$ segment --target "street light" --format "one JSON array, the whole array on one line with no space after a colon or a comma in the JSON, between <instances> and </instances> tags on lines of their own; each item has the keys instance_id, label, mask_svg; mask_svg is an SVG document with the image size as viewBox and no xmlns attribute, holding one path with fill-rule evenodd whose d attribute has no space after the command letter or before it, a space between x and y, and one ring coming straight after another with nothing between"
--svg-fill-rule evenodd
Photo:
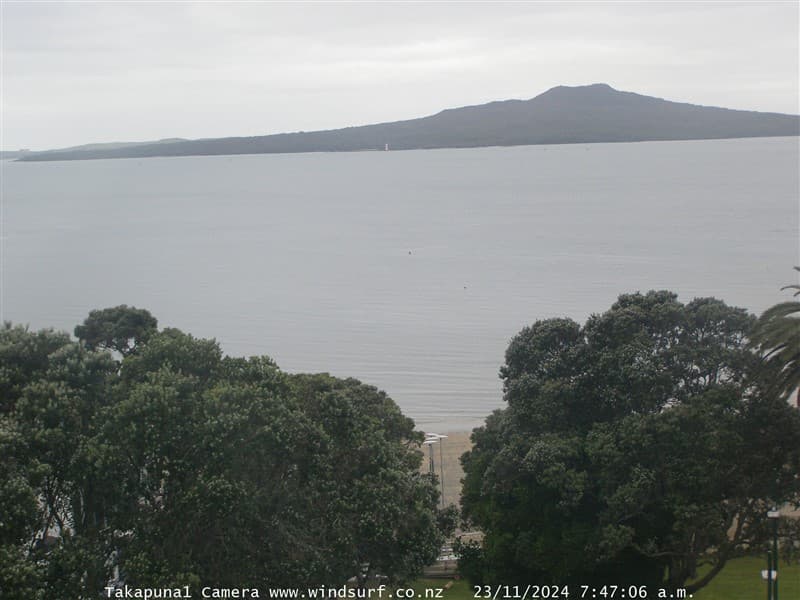
<instances>
[{"instance_id":1,"label":"street light","mask_svg":"<svg viewBox=\"0 0 800 600\"><path fill-rule=\"evenodd\" d=\"M442 506L444 506L444 471L443 448L443 439L445 439L449 436L445 435L436 433L426 433L426 440L436 441L440 442L440 474L441 492L441 496Z\"/></svg>"},{"instance_id":2,"label":"street light","mask_svg":"<svg viewBox=\"0 0 800 600\"><path fill-rule=\"evenodd\" d=\"M773 545L772 552L768 551L768 567L767 571L768 593L767 600L778 600L778 561L779 557L778 548L778 523L780 516L780 512L775 508L767 513L767 518L773 522Z\"/></svg>"},{"instance_id":3,"label":"street light","mask_svg":"<svg viewBox=\"0 0 800 600\"><path fill-rule=\"evenodd\" d=\"M434 461L433 454L433 450L432 445L438 443L438 439L426 439L423 443L423 445L427 445L429 448L429 472L431 475L435 475Z\"/></svg>"},{"instance_id":4,"label":"street light","mask_svg":"<svg viewBox=\"0 0 800 600\"><path fill-rule=\"evenodd\" d=\"M445 505L444 478L443 444L443 439L445 439L449 436L436 433L426 433L426 442L430 441L433 443L440 442L440 474L441 496L441 503L443 509Z\"/></svg>"}]
</instances>

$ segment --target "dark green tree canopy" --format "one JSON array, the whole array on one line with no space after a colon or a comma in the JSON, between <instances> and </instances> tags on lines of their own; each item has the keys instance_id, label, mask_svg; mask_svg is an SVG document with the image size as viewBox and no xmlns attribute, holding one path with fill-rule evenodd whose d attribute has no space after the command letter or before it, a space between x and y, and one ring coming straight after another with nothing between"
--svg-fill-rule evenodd
<instances>
[{"instance_id":1,"label":"dark green tree canopy","mask_svg":"<svg viewBox=\"0 0 800 600\"><path fill-rule=\"evenodd\" d=\"M474 449L462 458L465 470L462 510L486 533L480 561L469 555L472 578L495 582L587 583L685 585L704 561L711 565L705 577L690 587L699 589L739 550L758 541L767 506L800 498L800 415L779 398L766 392L760 382L760 360L748 349L748 334L756 320L745 311L706 297L682 305L670 291L622 295L609 311L590 317L583 327L567 319L543 320L523 329L510 343L501 373L508 407L495 413L473 435Z\"/></svg>"},{"instance_id":2,"label":"dark green tree canopy","mask_svg":"<svg viewBox=\"0 0 800 600\"><path fill-rule=\"evenodd\" d=\"M157 330L157 320L146 310L120 305L115 307L91 311L89 315L81 325L76 326L74 333L77 338L82 341L91 349L107 349L119 352L123 357L132 353L137 344L144 342Z\"/></svg>"},{"instance_id":3,"label":"dark green tree canopy","mask_svg":"<svg viewBox=\"0 0 800 600\"><path fill-rule=\"evenodd\" d=\"M340 585L365 570L401 581L413 577L436 556L443 539L438 524L436 484L421 472L420 434L385 393L353 379L339 379L326 375L287 375L269 357L225 358L218 344L169 328L158 333L155 320L148 312L123 306L94 312L76 331L82 343L72 342L66 334L7 326L0 331L0 390L4 391L0 428L0 581L3 590L19 590L18 599L96 598L117 567L128 585L143 586L210 585L219 587ZM118 363L108 349L123 354Z\"/></svg>"},{"instance_id":4,"label":"dark green tree canopy","mask_svg":"<svg viewBox=\"0 0 800 600\"><path fill-rule=\"evenodd\" d=\"M32 381L38 379L48 368L50 354L71 342L68 334L47 329L36 332L29 331L27 327L13 326L9 323L4 323L0 332L0 415L13 410L23 388Z\"/></svg>"}]
</instances>

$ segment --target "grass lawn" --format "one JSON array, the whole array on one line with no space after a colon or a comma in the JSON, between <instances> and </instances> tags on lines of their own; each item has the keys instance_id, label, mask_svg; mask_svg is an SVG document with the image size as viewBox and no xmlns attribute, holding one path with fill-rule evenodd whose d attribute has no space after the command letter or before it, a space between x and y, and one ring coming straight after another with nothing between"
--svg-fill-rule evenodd
<instances>
[{"instance_id":1,"label":"grass lawn","mask_svg":"<svg viewBox=\"0 0 800 600\"><path fill-rule=\"evenodd\" d=\"M708 585L693 596L693 600L767 600L766 582L761 578L760 571L766 568L766 558L746 557L730 561L722 571ZM779 570L779 600L800 600L800 564L788 565L781 563ZM466 580L455 580L450 588L441 593L442 600L474 600L472 588ZM451 580L441 579L420 579L412 585L419 595L417 600L425 600L425 590L436 590L445 586ZM580 589L571 596L570 600L580 600Z\"/></svg>"},{"instance_id":2,"label":"grass lawn","mask_svg":"<svg viewBox=\"0 0 800 600\"><path fill-rule=\"evenodd\" d=\"M694 595L695 600L766 600L767 596L766 581L761 578L761 570L766 570L766 556L762 558L754 557L748 557L732 560L726 566L707 586ZM800 600L800 564L788 565L781 562L778 569L779 595L779 600Z\"/></svg>"}]
</instances>

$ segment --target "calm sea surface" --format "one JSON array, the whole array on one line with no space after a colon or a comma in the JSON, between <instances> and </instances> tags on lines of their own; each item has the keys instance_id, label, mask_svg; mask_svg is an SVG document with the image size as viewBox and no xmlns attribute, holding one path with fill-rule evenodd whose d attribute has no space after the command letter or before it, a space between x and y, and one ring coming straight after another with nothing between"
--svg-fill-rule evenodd
<instances>
[{"instance_id":1,"label":"calm sea surface","mask_svg":"<svg viewBox=\"0 0 800 600\"><path fill-rule=\"evenodd\" d=\"M387 391L424 430L458 430L475 426L503 401L497 372L509 339L534 320L563 315L579 320L608 308L619 293L666 287L679 293L682 301L710 295L757 312L792 296L778 288L794 281L798 254L798 138L743 140L521 147L423 151L167 158L41 163L3 162L2 318L13 322L72 330L91 309L126 303L151 310L162 326L174 326L201 337L216 338L229 355L269 355L290 372L320 372L357 377Z\"/></svg>"}]
</instances>

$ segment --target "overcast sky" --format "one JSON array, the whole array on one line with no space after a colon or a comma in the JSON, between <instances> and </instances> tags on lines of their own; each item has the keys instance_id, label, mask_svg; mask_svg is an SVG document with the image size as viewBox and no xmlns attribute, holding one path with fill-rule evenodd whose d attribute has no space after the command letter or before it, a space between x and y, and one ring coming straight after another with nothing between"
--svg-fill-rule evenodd
<instances>
[{"instance_id":1,"label":"overcast sky","mask_svg":"<svg viewBox=\"0 0 800 600\"><path fill-rule=\"evenodd\" d=\"M618 89L698 104L798 114L798 2L720 3L679 2L659 3L465 3L366 3L12 2L2 0L2 149L44 149L95 142L236 136L331 128L425 116L446 108L511 98L528 99L556 85L579 85L604 81Z\"/></svg>"}]
</instances>

